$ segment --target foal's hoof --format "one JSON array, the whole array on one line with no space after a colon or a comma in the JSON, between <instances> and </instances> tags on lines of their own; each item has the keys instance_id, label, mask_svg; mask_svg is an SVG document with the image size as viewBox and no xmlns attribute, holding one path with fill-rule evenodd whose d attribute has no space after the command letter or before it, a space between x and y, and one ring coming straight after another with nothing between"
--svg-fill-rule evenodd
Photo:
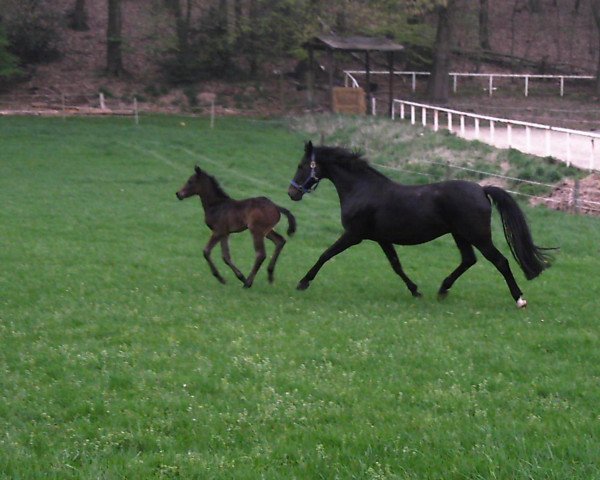
<instances>
[{"instance_id":1,"label":"foal's hoof","mask_svg":"<svg viewBox=\"0 0 600 480\"><path fill-rule=\"evenodd\" d=\"M243 285L243 288L247 289L252 287L253 282L251 281L246 280Z\"/></svg>"},{"instance_id":2,"label":"foal's hoof","mask_svg":"<svg viewBox=\"0 0 600 480\"><path fill-rule=\"evenodd\" d=\"M298 284L296 289L302 291L305 290L309 287L310 283L309 281L305 280L301 280Z\"/></svg>"},{"instance_id":3,"label":"foal's hoof","mask_svg":"<svg viewBox=\"0 0 600 480\"><path fill-rule=\"evenodd\" d=\"M222 284L226 284L227 283L225 279L223 277L217 276L216 275L216 279Z\"/></svg>"},{"instance_id":4,"label":"foal's hoof","mask_svg":"<svg viewBox=\"0 0 600 480\"><path fill-rule=\"evenodd\" d=\"M521 297L519 297L519 298L516 302L516 304L517 308L521 309L526 307L527 305L527 301Z\"/></svg>"},{"instance_id":5,"label":"foal's hoof","mask_svg":"<svg viewBox=\"0 0 600 480\"><path fill-rule=\"evenodd\" d=\"M421 298L423 296L422 293L417 290L415 290L411 292L411 293L414 298Z\"/></svg>"},{"instance_id":6,"label":"foal's hoof","mask_svg":"<svg viewBox=\"0 0 600 480\"><path fill-rule=\"evenodd\" d=\"M437 296L438 300L443 300L447 298L449 292L447 291L449 290L439 290Z\"/></svg>"}]
</instances>

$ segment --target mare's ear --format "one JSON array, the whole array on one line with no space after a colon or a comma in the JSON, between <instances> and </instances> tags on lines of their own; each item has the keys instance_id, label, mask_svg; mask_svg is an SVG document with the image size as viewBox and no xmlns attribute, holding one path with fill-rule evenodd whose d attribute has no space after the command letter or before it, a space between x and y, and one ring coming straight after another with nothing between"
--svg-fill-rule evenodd
<instances>
[{"instance_id":1,"label":"mare's ear","mask_svg":"<svg viewBox=\"0 0 600 480\"><path fill-rule=\"evenodd\" d=\"M197 175L199 176L201 174L201 170L199 166L197 164L194 169Z\"/></svg>"},{"instance_id":2,"label":"mare's ear","mask_svg":"<svg viewBox=\"0 0 600 480\"><path fill-rule=\"evenodd\" d=\"M313 146L312 141L309 140L309 141L305 143L305 154L308 156L312 155L313 150Z\"/></svg>"}]
</instances>

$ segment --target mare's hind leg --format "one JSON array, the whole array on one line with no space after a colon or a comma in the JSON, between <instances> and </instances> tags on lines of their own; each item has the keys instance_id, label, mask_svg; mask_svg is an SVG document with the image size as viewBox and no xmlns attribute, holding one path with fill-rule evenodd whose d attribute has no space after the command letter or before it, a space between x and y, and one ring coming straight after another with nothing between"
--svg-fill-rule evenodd
<instances>
[{"instance_id":1,"label":"mare's hind leg","mask_svg":"<svg viewBox=\"0 0 600 480\"><path fill-rule=\"evenodd\" d=\"M411 293L414 297L421 297L422 295L418 290L417 285L407 276L403 270L394 247L393 244L385 242L378 242L380 246L384 252L390 263L395 273L399 275L405 283L407 287Z\"/></svg>"},{"instance_id":2,"label":"mare's hind leg","mask_svg":"<svg viewBox=\"0 0 600 480\"><path fill-rule=\"evenodd\" d=\"M268 266L268 279L271 284L274 280L274 270L278 257L286 243L286 241L284 237L273 230L268 234L267 233L267 238L275 243L275 250L271 259Z\"/></svg>"},{"instance_id":3,"label":"mare's hind leg","mask_svg":"<svg viewBox=\"0 0 600 480\"><path fill-rule=\"evenodd\" d=\"M443 298L447 295L448 291L459 277L477 262L477 261L473 247L469 242L462 237L453 234L453 237L460 251L461 257L461 264L447 277L443 281L438 292L438 297Z\"/></svg>"},{"instance_id":4,"label":"mare's hind leg","mask_svg":"<svg viewBox=\"0 0 600 480\"><path fill-rule=\"evenodd\" d=\"M246 279L242 273L232 261L231 259L228 241L228 235L221 240L222 258L226 265L230 267L240 281L244 283Z\"/></svg>"},{"instance_id":5,"label":"mare's hind leg","mask_svg":"<svg viewBox=\"0 0 600 480\"><path fill-rule=\"evenodd\" d=\"M255 261L254 265L244 284L244 288L250 288L259 269L266 258L266 254L264 242L264 238L261 233L256 232L252 232L254 243L255 253L256 251Z\"/></svg>"},{"instance_id":6,"label":"mare's hind leg","mask_svg":"<svg viewBox=\"0 0 600 480\"><path fill-rule=\"evenodd\" d=\"M226 283L225 279L221 276L213 262L210 256L211 252L214 247L220 240L220 236L213 234L210 238L208 242L203 251L204 257L208 263L212 273L217 279L220 283L224 284Z\"/></svg>"},{"instance_id":7,"label":"mare's hind leg","mask_svg":"<svg viewBox=\"0 0 600 480\"><path fill-rule=\"evenodd\" d=\"M507 259L502 254L493 244L491 240L482 245L475 245L481 252L500 272L503 276L508 286L512 296L516 303L518 308L526 307L527 302L522 297L522 292L518 286L511 270Z\"/></svg>"}]
</instances>

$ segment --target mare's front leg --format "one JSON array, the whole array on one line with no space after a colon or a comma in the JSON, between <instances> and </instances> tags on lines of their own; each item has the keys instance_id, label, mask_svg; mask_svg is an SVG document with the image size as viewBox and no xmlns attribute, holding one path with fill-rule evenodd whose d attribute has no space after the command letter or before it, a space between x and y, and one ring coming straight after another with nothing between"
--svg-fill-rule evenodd
<instances>
[{"instance_id":1,"label":"mare's front leg","mask_svg":"<svg viewBox=\"0 0 600 480\"><path fill-rule=\"evenodd\" d=\"M217 279L220 283L224 284L226 283L225 279L221 276L213 262L210 256L211 252L214 247L220 240L221 236L217 235L213 233L203 251L204 257L209 265L212 273Z\"/></svg>"},{"instance_id":2,"label":"mare's front leg","mask_svg":"<svg viewBox=\"0 0 600 480\"><path fill-rule=\"evenodd\" d=\"M418 290L417 285L407 276L403 270L393 244L385 242L378 242L380 246L384 252L390 263L395 273L399 275L402 279L411 293L415 297L421 297L422 295Z\"/></svg>"},{"instance_id":3,"label":"mare's front leg","mask_svg":"<svg viewBox=\"0 0 600 480\"><path fill-rule=\"evenodd\" d=\"M362 238L358 237L350 232L346 231L338 240L323 253L315 264L300 281L297 286L297 290L304 290L308 288L311 282L315 277L322 266L330 259L348 248L361 242Z\"/></svg>"},{"instance_id":4,"label":"mare's front leg","mask_svg":"<svg viewBox=\"0 0 600 480\"><path fill-rule=\"evenodd\" d=\"M238 279L243 283L247 280L242 273L232 261L231 259L228 241L229 236L225 236L225 237L221 239L222 258L226 265L230 267Z\"/></svg>"}]
</instances>

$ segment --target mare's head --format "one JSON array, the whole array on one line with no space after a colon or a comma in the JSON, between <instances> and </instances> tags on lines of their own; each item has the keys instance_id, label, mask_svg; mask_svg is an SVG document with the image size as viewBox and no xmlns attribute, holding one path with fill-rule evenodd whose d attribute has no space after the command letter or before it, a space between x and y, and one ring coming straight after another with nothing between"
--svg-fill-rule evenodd
<instances>
[{"instance_id":1,"label":"mare's head","mask_svg":"<svg viewBox=\"0 0 600 480\"><path fill-rule=\"evenodd\" d=\"M201 195L205 184L204 178L206 175L200 168L199 166L195 166L195 172L187 181L180 190L176 192L176 195L179 200L183 200L191 196L197 195Z\"/></svg>"},{"instance_id":2,"label":"mare's head","mask_svg":"<svg viewBox=\"0 0 600 480\"><path fill-rule=\"evenodd\" d=\"M321 177L321 168L317 163L315 150L311 141L310 141L305 144L305 150L304 155L297 168L297 170L291 182L288 190L288 194L292 200L297 201L301 200L304 194L312 192L316 187Z\"/></svg>"}]
</instances>

